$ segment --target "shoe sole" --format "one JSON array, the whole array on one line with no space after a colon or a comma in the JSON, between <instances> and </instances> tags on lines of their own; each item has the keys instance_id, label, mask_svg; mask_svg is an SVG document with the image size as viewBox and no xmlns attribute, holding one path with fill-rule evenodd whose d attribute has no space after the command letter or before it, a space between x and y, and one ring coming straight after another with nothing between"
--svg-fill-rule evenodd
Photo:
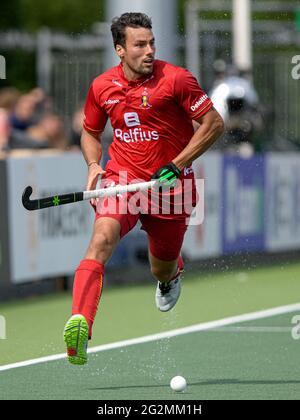
<instances>
[{"instance_id":1,"label":"shoe sole","mask_svg":"<svg viewBox=\"0 0 300 420\"><path fill-rule=\"evenodd\" d=\"M80 315L75 315L70 318L66 325L64 329L64 340L66 344L68 357L68 361L72 364L77 365L82 365L87 363L87 353L86 349L88 340L88 325L85 318Z\"/></svg>"}]
</instances>

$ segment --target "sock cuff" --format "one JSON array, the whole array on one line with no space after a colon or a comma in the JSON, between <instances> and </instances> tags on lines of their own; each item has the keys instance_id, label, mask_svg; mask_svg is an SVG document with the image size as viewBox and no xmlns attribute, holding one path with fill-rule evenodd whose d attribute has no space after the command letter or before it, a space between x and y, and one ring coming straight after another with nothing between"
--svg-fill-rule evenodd
<instances>
[{"instance_id":1,"label":"sock cuff","mask_svg":"<svg viewBox=\"0 0 300 420\"><path fill-rule=\"evenodd\" d=\"M174 280L184 271L183 268L178 267L176 273L171 279L171 281Z\"/></svg>"},{"instance_id":2,"label":"sock cuff","mask_svg":"<svg viewBox=\"0 0 300 420\"><path fill-rule=\"evenodd\" d=\"M178 262L176 274L171 278L171 281L177 278L180 274L181 273L184 271L184 262L181 256L181 254L178 259Z\"/></svg>"},{"instance_id":3,"label":"sock cuff","mask_svg":"<svg viewBox=\"0 0 300 420\"><path fill-rule=\"evenodd\" d=\"M98 260L89 259L85 259L81 261L76 271L79 270L87 270L96 272L100 274L103 274L104 272L104 265L97 261Z\"/></svg>"}]
</instances>

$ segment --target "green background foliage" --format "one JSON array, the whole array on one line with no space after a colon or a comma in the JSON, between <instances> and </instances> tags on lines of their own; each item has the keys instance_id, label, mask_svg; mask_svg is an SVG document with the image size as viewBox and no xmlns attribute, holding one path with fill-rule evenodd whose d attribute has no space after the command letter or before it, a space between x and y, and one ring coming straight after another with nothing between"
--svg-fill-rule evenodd
<instances>
[{"instance_id":1,"label":"green background foliage","mask_svg":"<svg viewBox=\"0 0 300 420\"><path fill-rule=\"evenodd\" d=\"M0 24L0 32L10 29L15 29L32 33L36 33L40 29L46 26L55 31L61 31L73 34L79 34L90 32L94 23L105 20L105 6L106 0L54 0L46 2L38 0L7 0L1 5ZM22 90L26 90L35 86L36 82L36 73L35 54L32 52L25 52L21 50L17 50L5 51L0 48L0 54L5 55L7 66L7 74L9 78L5 80L1 80L0 88L9 85L13 85ZM184 34L184 13L186 0L174 0L174 5L177 5L178 17L177 28L180 33ZM219 13L211 12L205 12L202 17L218 19L230 19L232 14L221 11ZM295 14L291 12L280 14L276 13L276 19L281 20L290 21L294 20L296 29L296 18ZM270 11L265 13L254 13L254 19L274 19L274 12L270 7ZM278 3L290 2L290 0L278 0Z\"/></svg>"},{"instance_id":2,"label":"green background foliage","mask_svg":"<svg viewBox=\"0 0 300 420\"><path fill-rule=\"evenodd\" d=\"M96 21L100 21L104 19L104 0L69 0L54 0L47 2L36 0L9 0L4 3L6 4L1 6L0 23L0 30L14 28L31 32L35 32L42 26L47 26L55 30L59 30L67 32L82 32L89 31L92 24Z\"/></svg>"}]
</instances>

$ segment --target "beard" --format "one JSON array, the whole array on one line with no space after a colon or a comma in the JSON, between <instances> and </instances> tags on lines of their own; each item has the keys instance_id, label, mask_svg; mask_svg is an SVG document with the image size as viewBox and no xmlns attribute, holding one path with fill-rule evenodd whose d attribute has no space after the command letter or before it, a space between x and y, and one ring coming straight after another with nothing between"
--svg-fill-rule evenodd
<instances>
[{"instance_id":1,"label":"beard","mask_svg":"<svg viewBox=\"0 0 300 420\"><path fill-rule=\"evenodd\" d=\"M154 65L154 61L152 64L153 65L145 65L144 63L140 63L142 64L138 66L133 66L127 63L127 65L131 71L135 72L136 74L143 75L147 75L152 74Z\"/></svg>"}]
</instances>

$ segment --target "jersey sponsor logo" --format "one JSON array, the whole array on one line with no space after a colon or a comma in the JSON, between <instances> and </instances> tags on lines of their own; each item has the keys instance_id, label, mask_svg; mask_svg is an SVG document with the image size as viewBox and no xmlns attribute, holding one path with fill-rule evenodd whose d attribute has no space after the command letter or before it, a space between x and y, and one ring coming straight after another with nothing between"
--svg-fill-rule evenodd
<instances>
[{"instance_id":1,"label":"jersey sponsor logo","mask_svg":"<svg viewBox=\"0 0 300 420\"><path fill-rule=\"evenodd\" d=\"M115 100L109 99L104 102L106 105L110 105L120 103L120 100L118 99L113 99Z\"/></svg>"},{"instance_id":2,"label":"jersey sponsor logo","mask_svg":"<svg viewBox=\"0 0 300 420\"><path fill-rule=\"evenodd\" d=\"M184 176L188 176L187 175L192 173L194 172L192 167L185 167L184 170Z\"/></svg>"},{"instance_id":3,"label":"jersey sponsor logo","mask_svg":"<svg viewBox=\"0 0 300 420\"><path fill-rule=\"evenodd\" d=\"M127 143L133 143L147 141L155 141L159 140L159 133L156 131L151 131L149 130L145 131L140 128L141 127L137 127L133 129L129 129L128 131L124 131L121 129L115 129L114 132L115 138L121 141L123 141Z\"/></svg>"},{"instance_id":4,"label":"jersey sponsor logo","mask_svg":"<svg viewBox=\"0 0 300 420\"><path fill-rule=\"evenodd\" d=\"M147 109L151 108L152 106L153 105L149 104L149 94L147 88L145 88L143 92L141 97L142 103L140 106L140 108Z\"/></svg>"},{"instance_id":5,"label":"jersey sponsor logo","mask_svg":"<svg viewBox=\"0 0 300 420\"><path fill-rule=\"evenodd\" d=\"M131 127L141 125L140 122L138 114L135 112L124 113L124 120L127 126L127 127Z\"/></svg>"},{"instance_id":6,"label":"jersey sponsor logo","mask_svg":"<svg viewBox=\"0 0 300 420\"><path fill-rule=\"evenodd\" d=\"M195 104L196 105L192 105L190 109L194 112L196 110L208 99L208 95L206 94L202 96Z\"/></svg>"}]
</instances>

